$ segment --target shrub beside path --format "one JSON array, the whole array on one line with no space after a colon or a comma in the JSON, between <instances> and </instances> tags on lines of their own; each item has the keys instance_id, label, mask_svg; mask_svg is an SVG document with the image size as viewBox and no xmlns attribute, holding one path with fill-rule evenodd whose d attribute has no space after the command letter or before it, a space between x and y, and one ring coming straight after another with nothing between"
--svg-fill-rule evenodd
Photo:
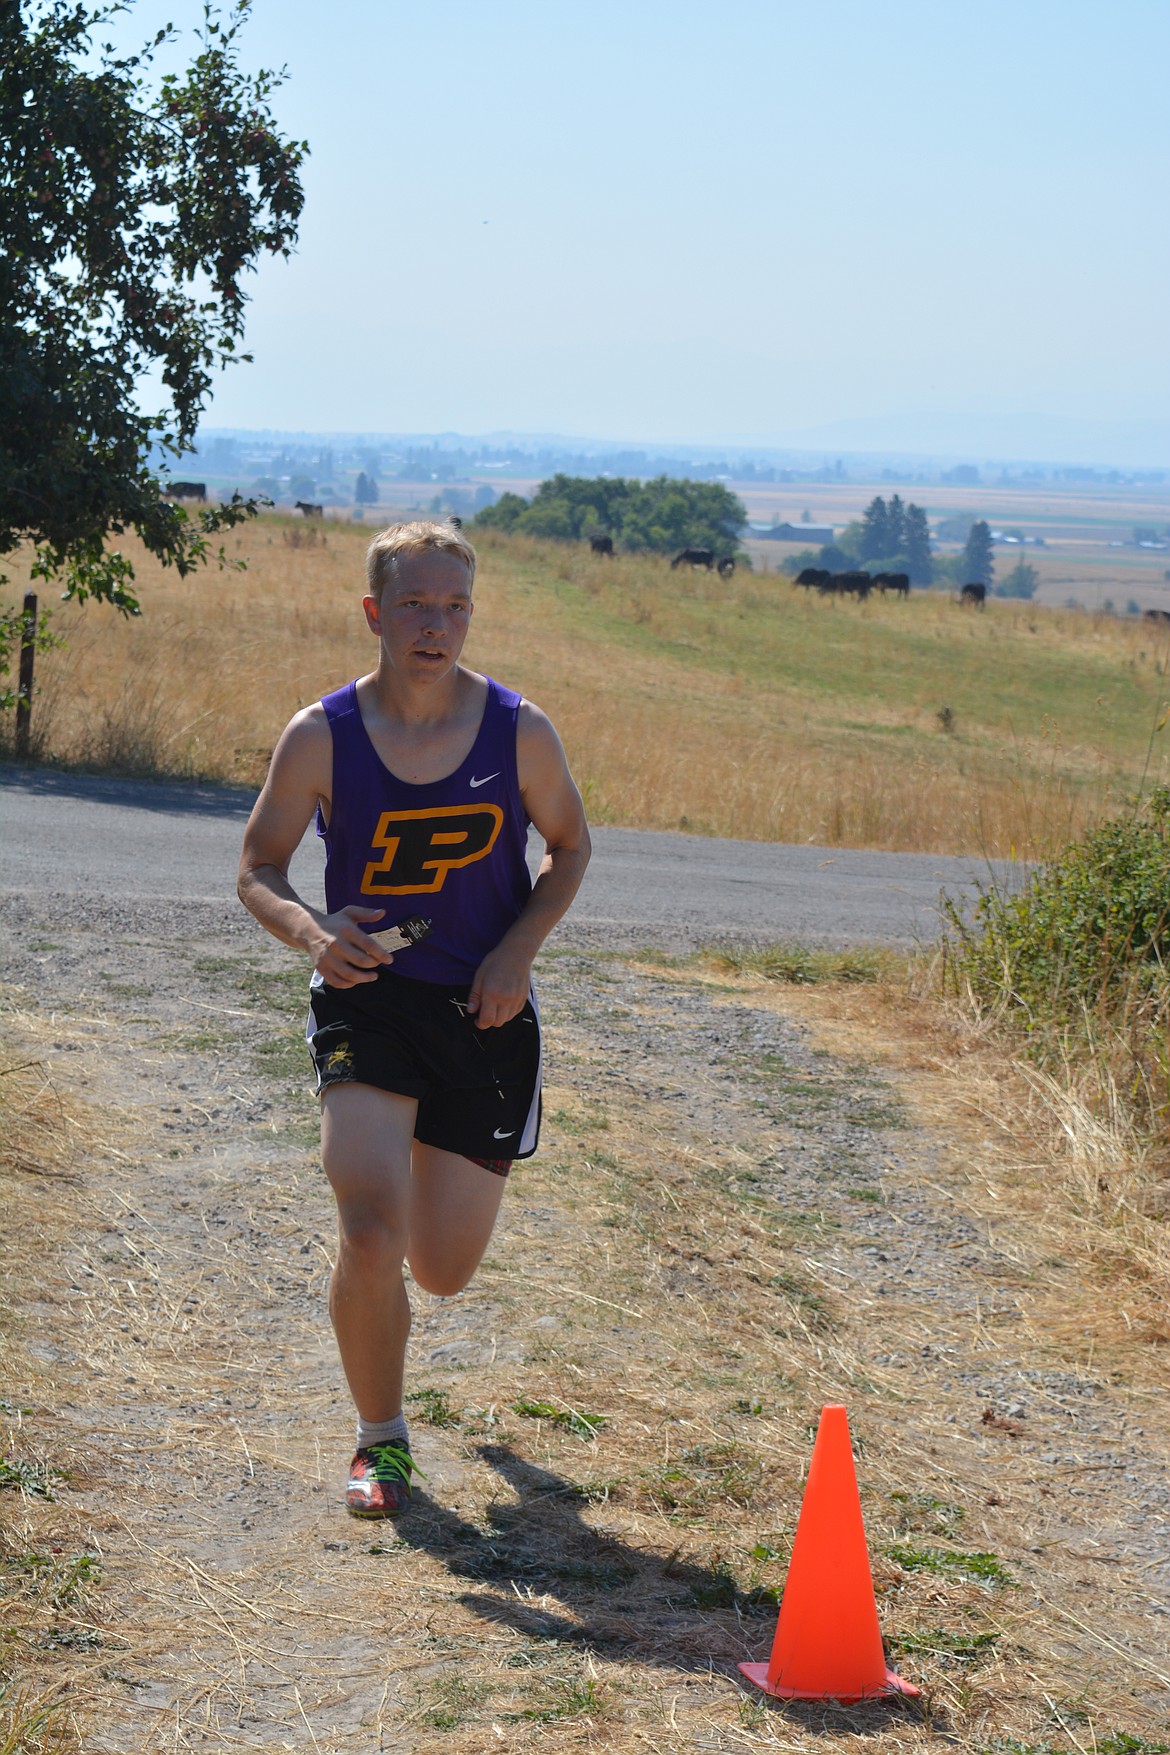
<instances>
[{"instance_id":1,"label":"shrub beside path","mask_svg":"<svg viewBox=\"0 0 1170 1755\"><path fill-rule=\"evenodd\" d=\"M760 983L576 948L545 955L540 974L550 1060L542 1153L514 1174L497 1240L471 1290L455 1301L420 1298L409 1380L423 1482L416 1508L395 1527L353 1523L339 1507L352 1430L323 1306L333 1235L299 1037L306 970L242 918L199 904L177 916L144 899L66 922L35 901L14 901L0 929L13 1025L99 1139L56 1177L5 1171L8 1451L69 1473L54 1502L4 1493L4 1588L20 1591L19 1555L62 1540L100 1559L101 1582L3 1657L35 1689L63 1685L85 1750L705 1750L820 1749L825 1731L873 1750L1108 1750L1144 1755L1170 1741L1170 1426L1165 1405L1164 1328L1139 1289L1083 1269L1041 1178L1026 1184L923 1042L874 1027L857 998L798 996ZM895 1667L924 1686L920 1705L772 1708L739 1688L736 1662L766 1656L818 1408L840 1399L850 1408L883 1628Z\"/></svg>"}]
</instances>

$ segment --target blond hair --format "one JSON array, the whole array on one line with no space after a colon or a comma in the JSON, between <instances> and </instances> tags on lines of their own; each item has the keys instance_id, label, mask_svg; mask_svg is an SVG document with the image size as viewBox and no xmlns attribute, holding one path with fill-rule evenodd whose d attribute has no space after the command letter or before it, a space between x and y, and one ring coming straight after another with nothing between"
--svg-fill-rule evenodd
<instances>
[{"instance_id":1,"label":"blond hair","mask_svg":"<svg viewBox=\"0 0 1170 1755\"><path fill-rule=\"evenodd\" d=\"M474 549L461 532L449 524L436 521L412 521L393 525L380 532L370 544L366 558L367 579L370 595L379 602L386 583L395 579L400 558L432 551L450 553L462 560L469 573L469 587L474 581L477 559Z\"/></svg>"}]
</instances>

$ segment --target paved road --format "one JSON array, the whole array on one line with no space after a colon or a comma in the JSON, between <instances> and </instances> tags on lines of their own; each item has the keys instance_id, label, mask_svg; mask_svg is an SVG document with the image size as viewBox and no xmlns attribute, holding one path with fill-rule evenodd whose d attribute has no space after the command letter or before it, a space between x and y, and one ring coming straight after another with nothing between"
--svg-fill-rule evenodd
<instances>
[{"instance_id":1,"label":"paved road","mask_svg":"<svg viewBox=\"0 0 1170 1755\"><path fill-rule=\"evenodd\" d=\"M602 828L595 831L595 856L578 901L560 932L566 942L684 950L712 940L790 940L826 945L869 943L907 945L936 937L940 891L969 899L979 883L1018 881L1018 869L967 859L717 840L668 833ZM241 834L254 795L235 789L118 780L0 767L0 907L5 894L60 900L71 911L80 896L95 904L139 899L235 909L234 880ZM293 862L292 879L307 897L320 899L322 859L319 843L310 832Z\"/></svg>"}]
</instances>

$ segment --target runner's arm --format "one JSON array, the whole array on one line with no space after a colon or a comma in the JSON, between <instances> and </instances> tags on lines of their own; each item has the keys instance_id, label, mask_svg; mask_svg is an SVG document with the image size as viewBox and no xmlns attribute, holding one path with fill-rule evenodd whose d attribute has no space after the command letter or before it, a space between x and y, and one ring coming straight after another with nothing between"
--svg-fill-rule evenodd
<instances>
[{"instance_id":1,"label":"runner's arm","mask_svg":"<svg viewBox=\"0 0 1170 1755\"><path fill-rule=\"evenodd\" d=\"M322 709L315 705L294 717L276 745L268 775L246 828L237 884L240 900L266 929L285 944L306 952L323 979L332 986L346 987L375 980L378 966L392 962L390 954L361 930L361 922L371 923L383 917L385 910L350 906L332 915L307 905L289 883L287 869L319 802L330 798L332 775L332 737Z\"/></svg>"},{"instance_id":2,"label":"runner's arm","mask_svg":"<svg viewBox=\"0 0 1170 1755\"><path fill-rule=\"evenodd\" d=\"M467 1006L483 1029L502 1024L518 1014L528 999L532 964L539 948L570 905L580 885L590 857L591 844L581 798L571 776L560 739L545 713L526 700L520 706L517 731L517 766L521 793L531 821L546 842L546 852L531 895L518 919L478 968Z\"/></svg>"}]
</instances>

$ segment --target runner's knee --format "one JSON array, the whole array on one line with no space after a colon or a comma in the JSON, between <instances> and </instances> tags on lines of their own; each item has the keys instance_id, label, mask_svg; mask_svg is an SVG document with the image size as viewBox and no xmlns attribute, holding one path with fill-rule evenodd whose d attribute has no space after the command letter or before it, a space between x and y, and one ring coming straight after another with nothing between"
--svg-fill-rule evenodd
<instances>
[{"instance_id":1,"label":"runner's knee","mask_svg":"<svg viewBox=\"0 0 1170 1755\"><path fill-rule=\"evenodd\" d=\"M393 1212L379 1206L339 1204L338 1215L341 1246L348 1259L358 1268L382 1269L390 1265L400 1265L405 1255L407 1236L405 1221Z\"/></svg>"},{"instance_id":2,"label":"runner's knee","mask_svg":"<svg viewBox=\"0 0 1170 1755\"><path fill-rule=\"evenodd\" d=\"M410 1258L411 1274L416 1284L429 1293L436 1296L451 1297L462 1291L470 1281L478 1264L478 1257L469 1265L447 1260L431 1261L424 1255L418 1260L413 1253Z\"/></svg>"}]
</instances>

